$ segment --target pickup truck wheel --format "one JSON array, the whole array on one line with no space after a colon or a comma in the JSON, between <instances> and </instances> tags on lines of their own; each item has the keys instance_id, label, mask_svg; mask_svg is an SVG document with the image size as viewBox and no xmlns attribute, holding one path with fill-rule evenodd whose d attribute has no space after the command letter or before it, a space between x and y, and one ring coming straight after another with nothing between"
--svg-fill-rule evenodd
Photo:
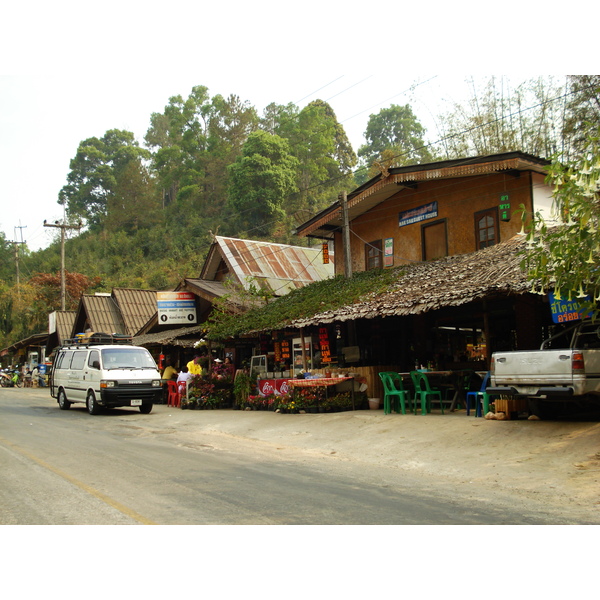
<instances>
[{"instance_id":1,"label":"pickup truck wheel","mask_svg":"<svg viewBox=\"0 0 600 600\"><path fill-rule=\"evenodd\" d=\"M148 414L152 411L153 405L154 404L150 403L148 404L144 404L140 405L139 409L142 414Z\"/></svg>"},{"instance_id":2,"label":"pickup truck wheel","mask_svg":"<svg viewBox=\"0 0 600 600\"><path fill-rule=\"evenodd\" d=\"M67 410L71 407L71 402L67 400L65 392L61 389L58 394L58 399L57 399L59 407L62 410Z\"/></svg>"},{"instance_id":3,"label":"pickup truck wheel","mask_svg":"<svg viewBox=\"0 0 600 600\"><path fill-rule=\"evenodd\" d=\"M93 391L89 391L87 396L86 403L87 409L90 415L96 415L101 412L101 408L98 404L95 395Z\"/></svg>"}]
</instances>

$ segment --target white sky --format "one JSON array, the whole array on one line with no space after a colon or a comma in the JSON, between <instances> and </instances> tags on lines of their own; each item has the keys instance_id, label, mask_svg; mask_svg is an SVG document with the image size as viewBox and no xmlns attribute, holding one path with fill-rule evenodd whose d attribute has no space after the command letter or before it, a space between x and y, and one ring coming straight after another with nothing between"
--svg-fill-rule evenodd
<instances>
[{"instance_id":1,"label":"white sky","mask_svg":"<svg viewBox=\"0 0 600 600\"><path fill-rule=\"evenodd\" d=\"M97 4L60 0L56 2L25 2L3 11L4 30L0 40L0 173L2 182L0 228L9 240L25 240L32 251L47 246L59 230L43 227L44 218L50 222L64 217L56 200L80 141L91 136L101 137L109 128L128 129L142 143L152 112L162 112L171 95L187 96L194 85L207 85L211 96L235 94L254 105L260 113L267 104L295 102L301 107L317 97L329 102L357 151L370 114L392 104L409 104L435 140L431 117L467 92L466 73L507 75L510 79L549 73L562 73L555 60L545 60L551 16L541 17L537 9L518 6L520 26L515 20L515 8L499 12L485 29L477 25L481 3L459 2L433 9L430 4L409 8L398 2L348 3L310 0L289 9L285 3L261 0L208 6L198 2L109 1ZM586 56L585 23L578 23L577 61ZM517 25L528 45L516 45ZM416 82L422 82L412 95L408 90ZM578 73L598 72L581 68ZM589 35L590 50L595 36Z\"/></svg>"}]
</instances>

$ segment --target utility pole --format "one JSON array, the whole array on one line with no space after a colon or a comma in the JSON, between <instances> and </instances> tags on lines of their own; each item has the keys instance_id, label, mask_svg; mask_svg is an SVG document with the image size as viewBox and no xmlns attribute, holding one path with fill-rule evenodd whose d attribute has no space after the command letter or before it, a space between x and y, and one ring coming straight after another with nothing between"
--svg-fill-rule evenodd
<instances>
[{"instance_id":1,"label":"utility pole","mask_svg":"<svg viewBox=\"0 0 600 600\"><path fill-rule=\"evenodd\" d=\"M339 197L342 207L343 229L343 249L344 255L345 277L350 279L352 276L352 267L349 218L347 200L347 195L346 190L340 193ZM356 332L355 321L351 320L347 324L348 345L352 346L356 346Z\"/></svg>"},{"instance_id":2,"label":"utility pole","mask_svg":"<svg viewBox=\"0 0 600 600\"><path fill-rule=\"evenodd\" d=\"M58 220L53 224L48 223L44 219L44 227L55 227L61 229L61 310L64 311L66 304L66 290L65 267L65 230L71 230L80 229L82 225L80 222L78 225L68 225L63 221L61 224Z\"/></svg>"},{"instance_id":3,"label":"utility pole","mask_svg":"<svg viewBox=\"0 0 600 600\"><path fill-rule=\"evenodd\" d=\"M19 258L19 251L18 246L25 243L23 240L22 229L27 226L15 226L15 239L12 243L14 246L14 252L16 268L16 280L17 292L20 296L20 281ZM21 241L17 241L16 229L21 229Z\"/></svg>"},{"instance_id":4,"label":"utility pole","mask_svg":"<svg viewBox=\"0 0 600 600\"><path fill-rule=\"evenodd\" d=\"M343 230L343 246L344 258L345 274L346 278L352 278L351 246L350 243L350 231L348 210L347 201L347 194L344 190L339 196L342 206Z\"/></svg>"}]
</instances>

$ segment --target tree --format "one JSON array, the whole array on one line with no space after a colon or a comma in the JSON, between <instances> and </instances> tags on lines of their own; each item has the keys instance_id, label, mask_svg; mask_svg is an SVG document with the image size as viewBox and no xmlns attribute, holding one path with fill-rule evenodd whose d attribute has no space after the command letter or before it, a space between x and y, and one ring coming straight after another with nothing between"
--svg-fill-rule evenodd
<instances>
[{"instance_id":1,"label":"tree","mask_svg":"<svg viewBox=\"0 0 600 600\"><path fill-rule=\"evenodd\" d=\"M15 276L15 269L14 246L11 242L7 240L4 233L0 231L0 281L7 281L12 280Z\"/></svg>"},{"instance_id":2,"label":"tree","mask_svg":"<svg viewBox=\"0 0 600 600\"><path fill-rule=\"evenodd\" d=\"M150 157L149 152L139 147L132 132L113 129L108 131L102 138L90 138L80 143L76 156L70 162L70 171L67 178L68 183L60 190L58 204L66 205L69 216L84 219L92 229L98 229L107 215L108 203L115 191L118 178L130 161L139 161Z\"/></svg>"},{"instance_id":3,"label":"tree","mask_svg":"<svg viewBox=\"0 0 600 600\"><path fill-rule=\"evenodd\" d=\"M105 222L107 230L118 230L122 229L133 234L141 228L147 228L159 224L163 219L160 208L160 201L157 196L156 186L143 164L139 161L133 159L123 168L117 177L114 193L107 199L107 216Z\"/></svg>"},{"instance_id":4,"label":"tree","mask_svg":"<svg viewBox=\"0 0 600 600\"><path fill-rule=\"evenodd\" d=\"M33 287L36 302L45 314L49 311L60 309L61 280L60 273L55 274L43 273L39 273L30 278L29 285ZM96 287L100 282L100 278L91 279L85 275L78 273L73 273L65 271L65 288L67 300L67 310L73 310L77 308L80 299L82 295L92 288Z\"/></svg>"},{"instance_id":5,"label":"tree","mask_svg":"<svg viewBox=\"0 0 600 600\"><path fill-rule=\"evenodd\" d=\"M392 104L389 108L381 109L378 114L370 115L366 130L364 135L367 143L359 148L358 153L363 165L370 166L375 160L382 160L385 151L387 155L392 154L393 158L386 161L387 167L426 162L431 160L431 155L423 139L426 130L419 122L408 104L401 106Z\"/></svg>"},{"instance_id":6,"label":"tree","mask_svg":"<svg viewBox=\"0 0 600 600\"><path fill-rule=\"evenodd\" d=\"M296 189L295 179L298 162L291 154L287 141L276 135L271 135L264 131L258 131L250 134L242 150L242 155L229 169L230 183L228 197L228 205L240 226L247 231L258 231L260 235L267 235L273 231L277 222L285 218L285 201Z\"/></svg>"},{"instance_id":7,"label":"tree","mask_svg":"<svg viewBox=\"0 0 600 600\"><path fill-rule=\"evenodd\" d=\"M553 212L552 221L545 219L539 214L535 214L527 236L528 248L522 264L533 281L533 290L543 294L552 288L557 298L568 301L577 300L598 314L596 304L600 299L600 272L597 266L600 260L600 144L599 138L588 139L584 155L570 164L564 164L555 159L549 171L548 182L554 185ZM583 302L589 296L590 302Z\"/></svg>"},{"instance_id":8,"label":"tree","mask_svg":"<svg viewBox=\"0 0 600 600\"><path fill-rule=\"evenodd\" d=\"M278 134L288 140L291 154L298 160L297 175L297 186L300 193L286 201L286 212L291 215L298 211L316 212L327 206L336 199L340 191L354 184L351 170L358 161L342 126L338 121L334 111L327 103L321 100L311 102L294 116L292 110L285 106L281 112L282 119L277 127Z\"/></svg>"},{"instance_id":9,"label":"tree","mask_svg":"<svg viewBox=\"0 0 600 600\"><path fill-rule=\"evenodd\" d=\"M437 145L437 154L449 159L519 150L538 156L550 157L562 147L561 135L565 103L564 86L556 83L550 76L525 81L513 90L505 78L491 77L478 87L472 79L472 95L466 104L455 104L452 110L439 117L442 138Z\"/></svg>"},{"instance_id":10,"label":"tree","mask_svg":"<svg viewBox=\"0 0 600 600\"><path fill-rule=\"evenodd\" d=\"M586 149L589 138L600 134L600 75L568 76L568 81L570 85L570 99L567 105L567 114L564 125L563 134L566 141L566 156L576 156Z\"/></svg>"}]
</instances>

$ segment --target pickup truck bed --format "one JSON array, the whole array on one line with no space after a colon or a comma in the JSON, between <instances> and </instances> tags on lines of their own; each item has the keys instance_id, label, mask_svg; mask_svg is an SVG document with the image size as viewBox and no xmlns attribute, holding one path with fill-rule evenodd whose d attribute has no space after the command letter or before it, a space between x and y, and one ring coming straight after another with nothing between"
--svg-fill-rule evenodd
<instances>
[{"instance_id":1,"label":"pickup truck bed","mask_svg":"<svg viewBox=\"0 0 600 600\"><path fill-rule=\"evenodd\" d=\"M600 396L600 325L583 322L561 333L567 338L568 346L557 336L545 341L540 350L535 350L504 352L494 352L492 356L490 385L487 390L489 394L500 394L515 397L526 397L553 400L573 400ZM552 348L547 346L554 345L560 340L564 347Z\"/></svg>"}]
</instances>

